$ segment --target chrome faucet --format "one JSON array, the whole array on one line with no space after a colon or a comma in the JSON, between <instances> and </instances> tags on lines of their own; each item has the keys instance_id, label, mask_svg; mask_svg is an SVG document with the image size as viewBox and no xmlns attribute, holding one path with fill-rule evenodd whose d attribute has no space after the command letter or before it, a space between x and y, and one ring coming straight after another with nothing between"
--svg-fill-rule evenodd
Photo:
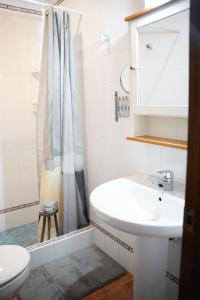
<instances>
[{"instance_id":1,"label":"chrome faucet","mask_svg":"<svg viewBox=\"0 0 200 300\"><path fill-rule=\"evenodd\" d=\"M158 177L157 177L155 181L154 179L154 183L156 183L159 187L163 187L164 190L169 191L173 191L174 187L174 183L173 181L174 175L173 171L169 170L161 170L159 171L158 172L158 173L163 175L163 177L162 178Z\"/></svg>"}]
</instances>

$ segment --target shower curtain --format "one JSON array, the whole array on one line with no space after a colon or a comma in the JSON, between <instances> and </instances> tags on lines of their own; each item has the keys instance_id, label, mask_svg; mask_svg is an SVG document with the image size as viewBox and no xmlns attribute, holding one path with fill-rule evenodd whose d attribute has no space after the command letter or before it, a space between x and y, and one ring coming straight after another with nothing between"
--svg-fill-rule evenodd
<instances>
[{"instance_id":1,"label":"shower curtain","mask_svg":"<svg viewBox=\"0 0 200 300\"><path fill-rule=\"evenodd\" d=\"M62 211L60 223L60 233L66 233L81 228L88 225L88 220L84 174L83 135L83 127L81 123L82 118L81 113L81 100L77 92L78 88L75 73L73 44L70 15L62 8L50 6L45 18L45 25L43 47L43 52L41 68L38 106L37 137L37 149L38 171L39 184L41 203L45 201L45 195L42 193L44 182L55 177L54 183L56 186L55 190L59 190L56 196L60 198L59 210Z\"/></svg>"}]
</instances>

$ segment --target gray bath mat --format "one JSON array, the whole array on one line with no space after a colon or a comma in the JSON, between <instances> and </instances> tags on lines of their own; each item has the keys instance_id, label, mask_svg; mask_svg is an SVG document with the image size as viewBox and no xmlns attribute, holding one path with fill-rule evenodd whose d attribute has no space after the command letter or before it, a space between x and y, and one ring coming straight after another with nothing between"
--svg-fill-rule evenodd
<instances>
[{"instance_id":1,"label":"gray bath mat","mask_svg":"<svg viewBox=\"0 0 200 300\"><path fill-rule=\"evenodd\" d=\"M124 274L126 270L99 249L94 247L90 247L66 256L62 258L49 263L32 270L25 284L21 290L19 295L19 299L24 300L79 300L96 290L111 282Z\"/></svg>"}]
</instances>

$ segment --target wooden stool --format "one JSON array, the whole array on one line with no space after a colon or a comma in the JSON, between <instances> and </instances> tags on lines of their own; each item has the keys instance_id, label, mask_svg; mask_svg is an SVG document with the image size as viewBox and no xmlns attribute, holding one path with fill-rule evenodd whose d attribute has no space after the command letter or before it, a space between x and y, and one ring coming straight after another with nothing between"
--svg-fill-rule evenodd
<instances>
[{"instance_id":1,"label":"wooden stool","mask_svg":"<svg viewBox=\"0 0 200 300\"><path fill-rule=\"evenodd\" d=\"M57 216L58 210L55 211L50 213L46 212L39 212L39 220L40 222L40 218L43 217L42 233L41 236L41 242L43 242L44 238L46 223L46 219L48 219L48 226L47 237L48 241L50 239L51 223L51 217L54 216L54 220L56 229L56 235L59 236L59 230Z\"/></svg>"}]
</instances>

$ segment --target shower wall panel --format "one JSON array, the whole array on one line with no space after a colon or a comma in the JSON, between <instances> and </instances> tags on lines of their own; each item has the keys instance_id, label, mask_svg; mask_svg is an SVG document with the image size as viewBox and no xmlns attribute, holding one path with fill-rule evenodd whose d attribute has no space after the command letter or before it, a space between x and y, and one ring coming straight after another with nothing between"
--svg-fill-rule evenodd
<instances>
[{"instance_id":1,"label":"shower wall panel","mask_svg":"<svg viewBox=\"0 0 200 300\"><path fill-rule=\"evenodd\" d=\"M37 175L36 152L36 112L39 78L39 74L42 48L43 26L43 17L29 14L0 9L0 103L0 214L0 231L37 221L38 213L38 198Z\"/></svg>"}]
</instances>

